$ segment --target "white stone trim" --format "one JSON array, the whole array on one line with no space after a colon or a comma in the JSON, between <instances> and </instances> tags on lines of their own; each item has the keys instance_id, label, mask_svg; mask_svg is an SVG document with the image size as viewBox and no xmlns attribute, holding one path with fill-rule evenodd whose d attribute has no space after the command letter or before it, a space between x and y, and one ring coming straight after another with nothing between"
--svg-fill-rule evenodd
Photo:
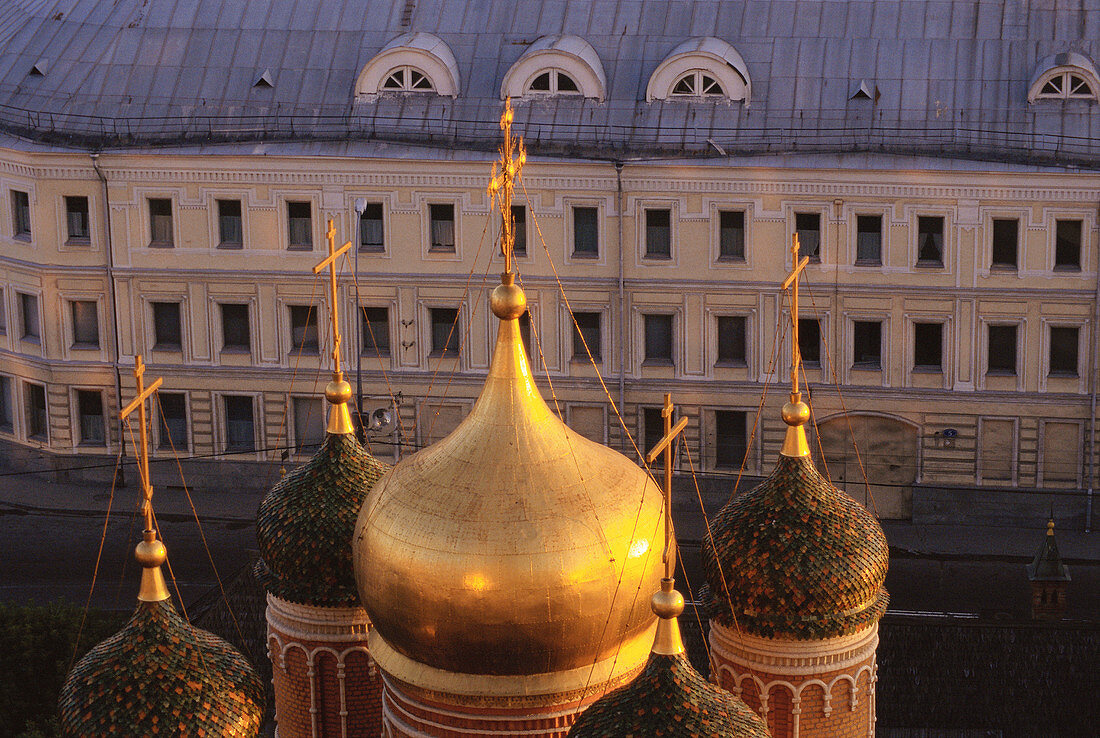
<instances>
[{"instance_id":1,"label":"white stone trim","mask_svg":"<svg viewBox=\"0 0 1100 738\"><path fill-rule=\"evenodd\" d=\"M753 671L798 677L850 668L873 656L878 644L877 623L855 634L812 641L802 641L762 638L731 630L712 620L709 639L712 651L718 659L742 665Z\"/></svg>"},{"instance_id":2,"label":"white stone trim","mask_svg":"<svg viewBox=\"0 0 1100 738\"><path fill-rule=\"evenodd\" d=\"M268 592L266 617L270 627L289 637L304 640L331 643L341 643L360 642L365 640L372 626L364 608L326 607L317 607L289 602Z\"/></svg>"}]
</instances>

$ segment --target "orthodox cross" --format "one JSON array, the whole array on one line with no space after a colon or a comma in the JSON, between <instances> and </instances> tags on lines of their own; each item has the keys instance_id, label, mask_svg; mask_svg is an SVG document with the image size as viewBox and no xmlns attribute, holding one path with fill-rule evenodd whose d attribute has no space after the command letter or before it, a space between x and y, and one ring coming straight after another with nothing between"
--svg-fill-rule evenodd
<instances>
[{"instance_id":1,"label":"orthodox cross","mask_svg":"<svg viewBox=\"0 0 1100 738\"><path fill-rule=\"evenodd\" d=\"M514 222L511 209L515 183L518 179L526 160L526 152L522 138L513 138L511 128L514 115L510 102L510 98L506 98L505 108L500 120L500 127L504 134L504 141L498 150L501 158L493 164L491 180L487 190L491 201L498 201L502 217L501 250L505 260L505 272L510 274L513 247L515 239ZM497 164L501 167L498 173Z\"/></svg>"},{"instance_id":2,"label":"orthodox cross","mask_svg":"<svg viewBox=\"0 0 1100 738\"><path fill-rule=\"evenodd\" d=\"M145 402L162 384L164 378L157 378L149 387L144 387L144 378L145 367L141 355L136 355L133 373L136 381L137 394L133 400L120 411L120 419L125 420L137 409L139 424L138 467L143 496L141 508L145 524L145 531L152 531L154 525L152 507L152 487L149 480L147 425Z\"/></svg>"},{"instance_id":3,"label":"orthodox cross","mask_svg":"<svg viewBox=\"0 0 1100 738\"><path fill-rule=\"evenodd\" d=\"M794 233L792 237L791 253L792 261L792 270L782 284L781 289L785 290L790 289L790 313L792 328L791 403L798 403L801 399L801 394L799 390L799 371L801 363L798 328L798 314L799 310L798 297L798 286L799 278L809 261L809 257L805 256L799 261L799 243L798 234Z\"/></svg>"},{"instance_id":4,"label":"orthodox cross","mask_svg":"<svg viewBox=\"0 0 1100 738\"><path fill-rule=\"evenodd\" d=\"M664 435L646 455L645 460L647 464L651 464L658 456L663 454L664 475L663 480L664 510L664 550L662 559L665 567L665 578L672 578L670 553L672 546L671 521L672 442L681 434L688 422L688 417L683 417L673 428L672 419L674 406L671 401L671 394L666 393L661 414L663 421Z\"/></svg>"},{"instance_id":5,"label":"orthodox cross","mask_svg":"<svg viewBox=\"0 0 1100 738\"><path fill-rule=\"evenodd\" d=\"M331 314L333 337L333 348L332 352L334 381L342 381L342 372L340 366L340 347L341 339L338 321L336 265L336 259L347 251L353 245L350 240L336 250L335 241L336 232L333 219L328 220L327 236L328 256L312 268L313 274L317 275L328 266L329 270L329 281L331 304L330 310Z\"/></svg>"}]
</instances>

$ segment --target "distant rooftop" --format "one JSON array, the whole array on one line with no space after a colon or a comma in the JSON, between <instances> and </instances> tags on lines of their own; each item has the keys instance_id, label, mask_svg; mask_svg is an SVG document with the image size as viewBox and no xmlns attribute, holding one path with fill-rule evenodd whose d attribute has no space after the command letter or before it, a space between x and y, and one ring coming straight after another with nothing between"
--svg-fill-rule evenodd
<instances>
[{"instance_id":1,"label":"distant rooftop","mask_svg":"<svg viewBox=\"0 0 1100 738\"><path fill-rule=\"evenodd\" d=\"M515 3L509 0L183 0L10 0L0 8L0 130L26 139L83 149L218 142L371 140L475 149L495 147L502 88L510 71L544 63L567 76L526 83L536 93L517 102L517 125L534 153L597 158L694 157L796 152L884 152L1090 167L1100 167L1100 87L1093 61L1100 56L1100 4L1005 0L987 2L778 0L669 2L665 0L563 0ZM657 73L672 74L667 96L652 96ZM364 91L372 61L383 66L378 86Z\"/></svg>"}]
</instances>

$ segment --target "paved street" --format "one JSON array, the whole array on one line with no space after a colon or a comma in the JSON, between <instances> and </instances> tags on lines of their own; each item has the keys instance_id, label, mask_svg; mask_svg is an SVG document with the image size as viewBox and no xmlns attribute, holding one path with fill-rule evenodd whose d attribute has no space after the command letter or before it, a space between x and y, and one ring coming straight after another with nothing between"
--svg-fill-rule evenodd
<instances>
[{"instance_id":1,"label":"paved street","mask_svg":"<svg viewBox=\"0 0 1100 738\"><path fill-rule=\"evenodd\" d=\"M884 525L891 545L891 567L887 581L892 609L980 614L990 617L1025 616L1027 611L1028 585L1023 566L1041 542L1043 528L1020 530L1003 528L922 526L887 521ZM82 604L88 596L108 503L107 490L100 486L88 487L54 484L35 476L0 476L0 540L4 553L0 577L0 600L43 602L61 598ZM136 514L138 490L132 485L116 492L92 601L99 608L130 610L139 578L131 554L141 532ZM193 494L214 564L223 577L231 576L248 561L255 544L253 518L260 496L231 491ZM156 492L156 509L174 573L185 603L191 602L217 582L183 490L170 488ZM1069 616L1100 620L1100 533L1058 530L1061 553L1070 566ZM677 500L675 513L688 579L694 587L703 582L697 546L706 528L696 500Z\"/></svg>"}]
</instances>

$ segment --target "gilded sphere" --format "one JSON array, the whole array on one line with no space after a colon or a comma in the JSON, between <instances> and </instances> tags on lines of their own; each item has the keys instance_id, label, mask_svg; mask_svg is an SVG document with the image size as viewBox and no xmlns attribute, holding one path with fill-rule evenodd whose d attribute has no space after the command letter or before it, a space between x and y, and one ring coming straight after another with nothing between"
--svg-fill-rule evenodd
<instances>
[{"instance_id":1,"label":"gilded sphere","mask_svg":"<svg viewBox=\"0 0 1100 738\"><path fill-rule=\"evenodd\" d=\"M793 426L803 425L809 421L810 417L810 407L805 403L801 401L795 403L785 403L781 411L782 418L786 424Z\"/></svg>"},{"instance_id":2,"label":"gilded sphere","mask_svg":"<svg viewBox=\"0 0 1100 738\"><path fill-rule=\"evenodd\" d=\"M638 668L648 655L653 617L641 592L657 591L663 570L661 551L662 494L647 474L626 457L567 428L545 404L530 378L516 321L502 322L492 366L481 395L468 417L447 438L403 460L375 485L361 508L352 545L358 592L376 633L391 649L413 661L448 673L514 676L580 671L582 687L594 662L612 658L624 645L647 641L638 653Z\"/></svg>"},{"instance_id":3,"label":"gilded sphere","mask_svg":"<svg viewBox=\"0 0 1100 738\"><path fill-rule=\"evenodd\" d=\"M518 285L505 283L497 286L491 294L490 304L494 315L501 319L517 319L525 312L527 305L525 293Z\"/></svg>"},{"instance_id":4,"label":"gilded sphere","mask_svg":"<svg viewBox=\"0 0 1100 738\"><path fill-rule=\"evenodd\" d=\"M671 580L663 580L662 585L662 590L654 594L651 599L651 608L656 615L663 619L670 619L679 616L684 611L685 601L681 593L671 587ZM666 588L664 581L670 582Z\"/></svg>"},{"instance_id":5,"label":"gilded sphere","mask_svg":"<svg viewBox=\"0 0 1100 738\"><path fill-rule=\"evenodd\" d=\"M166 548L160 540L153 539L152 541L144 540L138 543L135 549L135 557L139 564L146 568L152 568L160 566L164 564L167 557Z\"/></svg>"},{"instance_id":6,"label":"gilded sphere","mask_svg":"<svg viewBox=\"0 0 1100 738\"><path fill-rule=\"evenodd\" d=\"M325 396L328 401L333 404L343 404L348 402L352 396L352 389L350 384L344 380L332 381L327 384L325 391Z\"/></svg>"}]
</instances>

